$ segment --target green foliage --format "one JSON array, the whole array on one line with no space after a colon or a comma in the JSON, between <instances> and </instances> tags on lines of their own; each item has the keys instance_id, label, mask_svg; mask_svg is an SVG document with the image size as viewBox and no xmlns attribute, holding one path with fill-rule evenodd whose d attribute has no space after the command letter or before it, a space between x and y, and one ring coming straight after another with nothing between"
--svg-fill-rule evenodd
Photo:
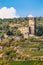
<instances>
[{"instance_id":1,"label":"green foliage","mask_svg":"<svg viewBox=\"0 0 43 65\"><path fill-rule=\"evenodd\" d=\"M36 33L37 36L41 36L42 34L42 33L39 29Z\"/></svg>"},{"instance_id":2,"label":"green foliage","mask_svg":"<svg viewBox=\"0 0 43 65\"><path fill-rule=\"evenodd\" d=\"M31 36L28 40L31 42L43 42L43 39L37 38L39 39L32 37Z\"/></svg>"},{"instance_id":3,"label":"green foliage","mask_svg":"<svg viewBox=\"0 0 43 65\"><path fill-rule=\"evenodd\" d=\"M7 35L12 36L13 34L14 33L9 30L7 33Z\"/></svg>"},{"instance_id":4,"label":"green foliage","mask_svg":"<svg viewBox=\"0 0 43 65\"><path fill-rule=\"evenodd\" d=\"M43 27L42 26L38 26L36 30L36 35L39 36L43 35Z\"/></svg>"},{"instance_id":5,"label":"green foliage","mask_svg":"<svg viewBox=\"0 0 43 65\"><path fill-rule=\"evenodd\" d=\"M16 30L16 36L20 36L21 34L20 30Z\"/></svg>"},{"instance_id":6,"label":"green foliage","mask_svg":"<svg viewBox=\"0 0 43 65\"><path fill-rule=\"evenodd\" d=\"M29 41L33 42L34 40L34 38L32 37L28 39L30 40Z\"/></svg>"},{"instance_id":7,"label":"green foliage","mask_svg":"<svg viewBox=\"0 0 43 65\"><path fill-rule=\"evenodd\" d=\"M40 61L21 61L19 62L18 61L16 62L16 61L12 61L12 60L30 60L31 59L31 60L35 60L35 59L31 58L36 56L43 56L43 38L37 39L36 38L33 38L33 37L29 38L29 40L24 39L23 35L21 34L21 32L18 30L18 27L24 26L25 27L25 26L28 26L28 18L26 17L26 18L14 18L14 19L4 19L2 20L0 19L0 35L2 39L2 42L0 42L0 56L2 54L2 57L0 58L0 65L9 65L10 62L10 65L43 65L43 62L40 62ZM39 36L43 35L43 18L39 17L36 18L37 22L36 22L36 35ZM19 42L15 42L15 39L14 38L9 38L10 36L21 36L21 40ZM10 26L10 24L15 24L15 23L17 24L18 23L20 24L20 26L14 26L14 27L13 26ZM7 34L9 37L6 38L4 38L4 34ZM38 59L36 59L36 60L42 60L38 58ZM37 48L41 50L37 50ZM8 40L7 42L6 40ZM31 42L32 44L30 44ZM33 50L35 48L35 50ZM30 41L32 41L30 42ZM16 30L16 31L15 30ZM4 39L5 39L5 40ZM4 41L3 40L4 40Z\"/></svg>"},{"instance_id":8,"label":"green foliage","mask_svg":"<svg viewBox=\"0 0 43 65\"><path fill-rule=\"evenodd\" d=\"M2 26L0 26L0 30L2 30Z\"/></svg>"},{"instance_id":9,"label":"green foliage","mask_svg":"<svg viewBox=\"0 0 43 65\"><path fill-rule=\"evenodd\" d=\"M43 62L39 61L13 61L9 64L12 65L43 65Z\"/></svg>"}]
</instances>

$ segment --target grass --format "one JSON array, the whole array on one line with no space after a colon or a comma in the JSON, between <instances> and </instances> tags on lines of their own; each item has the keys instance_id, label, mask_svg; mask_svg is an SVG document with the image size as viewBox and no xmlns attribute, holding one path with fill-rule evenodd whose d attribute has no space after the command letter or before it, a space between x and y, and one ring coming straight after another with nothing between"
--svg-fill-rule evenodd
<instances>
[{"instance_id":1,"label":"grass","mask_svg":"<svg viewBox=\"0 0 43 65\"><path fill-rule=\"evenodd\" d=\"M43 62L41 61L13 61L9 64L12 65L43 65Z\"/></svg>"},{"instance_id":2,"label":"grass","mask_svg":"<svg viewBox=\"0 0 43 65\"><path fill-rule=\"evenodd\" d=\"M23 54L26 54L27 56L27 54L31 56L43 56L43 50L32 50L32 49L31 47L28 51L26 50L23 51Z\"/></svg>"},{"instance_id":3,"label":"grass","mask_svg":"<svg viewBox=\"0 0 43 65\"><path fill-rule=\"evenodd\" d=\"M41 51L35 51L32 53L30 54L33 56L43 56L43 50L39 50Z\"/></svg>"}]
</instances>

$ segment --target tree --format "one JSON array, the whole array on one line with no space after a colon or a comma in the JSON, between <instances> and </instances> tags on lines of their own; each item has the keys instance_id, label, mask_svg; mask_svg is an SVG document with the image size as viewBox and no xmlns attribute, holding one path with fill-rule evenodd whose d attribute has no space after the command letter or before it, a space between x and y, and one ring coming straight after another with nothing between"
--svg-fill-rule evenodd
<instances>
[{"instance_id":1,"label":"tree","mask_svg":"<svg viewBox=\"0 0 43 65\"><path fill-rule=\"evenodd\" d=\"M7 35L12 36L10 35L14 35L12 34L14 33L9 30L7 33Z\"/></svg>"},{"instance_id":2,"label":"tree","mask_svg":"<svg viewBox=\"0 0 43 65\"><path fill-rule=\"evenodd\" d=\"M43 25L42 27L41 25L37 27L36 34L38 36L42 36L43 34Z\"/></svg>"},{"instance_id":3,"label":"tree","mask_svg":"<svg viewBox=\"0 0 43 65\"><path fill-rule=\"evenodd\" d=\"M16 36L20 36L21 35L21 31L20 30L16 30Z\"/></svg>"}]
</instances>

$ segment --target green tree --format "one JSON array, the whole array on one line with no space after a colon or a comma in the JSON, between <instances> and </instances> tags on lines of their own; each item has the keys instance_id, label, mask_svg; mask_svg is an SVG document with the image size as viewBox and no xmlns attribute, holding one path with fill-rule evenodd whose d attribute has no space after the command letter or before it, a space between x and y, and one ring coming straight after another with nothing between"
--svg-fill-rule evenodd
<instances>
[{"instance_id":1,"label":"green tree","mask_svg":"<svg viewBox=\"0 0 43 65\"><path fill-rule=\"evenodd\" d=\"M39 36L43 35L43 27L42 26L38 26L37 30L36 31L36 35Z\"/></svg>"},{"instance_id":2,"label":"green tree","mask_svg":"<svg viewBox=\"0 0 43 65\"><path fill-rule=\"evenodd\" d=\"M16 36L20 36L21 35L21 31L20 30L16 30Z\"/></svg>"},{"instance_id":3,"label":"green tree","mask_svg":"<svg viewBox=\"0 0 43 65\"><path fill-rule=\"evenodd\" d=\"M7 33L7 35L12 36L13 34L14 33L9 30Z\"/></svg>"}]
</instances>

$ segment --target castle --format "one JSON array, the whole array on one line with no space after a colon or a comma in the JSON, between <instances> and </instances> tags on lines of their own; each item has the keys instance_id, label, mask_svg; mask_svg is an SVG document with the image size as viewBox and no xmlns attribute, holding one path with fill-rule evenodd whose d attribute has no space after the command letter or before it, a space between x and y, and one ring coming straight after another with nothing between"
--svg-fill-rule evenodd
<instances>
[{"instance_id":1,"label":"castle","mask_svg":"<svg viewBox=\"0 0 43 65\"><path fill-rule=\"evenodd\" d=\"M28 20L28 27L20 27L19 29L24 36L24 38L28 38L30 36L34 36L36 32L36 22L35 18L31 15L29 15Z\"/></svg>"}]
</instances>

